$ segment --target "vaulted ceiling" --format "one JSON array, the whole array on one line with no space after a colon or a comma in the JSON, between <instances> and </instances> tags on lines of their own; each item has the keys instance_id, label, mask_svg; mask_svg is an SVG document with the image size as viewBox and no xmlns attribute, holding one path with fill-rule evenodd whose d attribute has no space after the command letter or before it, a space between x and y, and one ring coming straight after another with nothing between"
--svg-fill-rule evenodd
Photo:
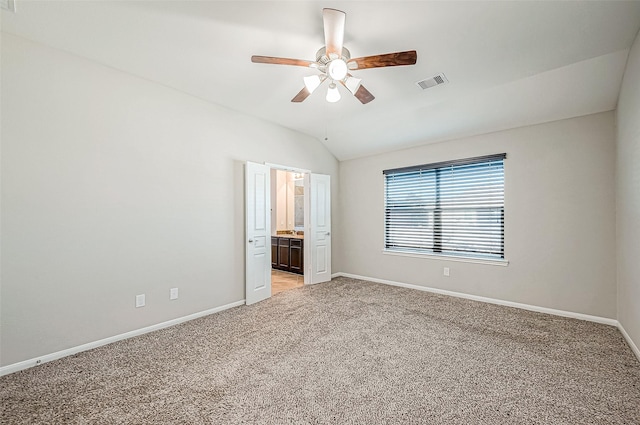
<instances>
[{"instance_id":1,"label":"vaulted ceiling","mask_svg":"<svg viewBox=\"0 0 640 425\"><path fill-rule=\"evenodd\" d=\"M493 2L347 1L327 2L305 1L140 1L17 1L17 13L2 12L2 30L72 53L226 107L290 128L319 139L340 161L417 145L615 109L628 51L640 27L640 2L607 1L579 2ZM303 77L314 74L310 68L251 63L252 54L315 60L315 53L324 44L322 10L326 6L347 12L344 44L354 57L416 49L419 61L413 66L361 70L353 72L377 98L365 106L340 87L342 98L338 103L325 102L326 85L300 104L289 101L303 86ZM443 72L450 82L423 91L415 82Z\"/></svg>"}]
</instances>

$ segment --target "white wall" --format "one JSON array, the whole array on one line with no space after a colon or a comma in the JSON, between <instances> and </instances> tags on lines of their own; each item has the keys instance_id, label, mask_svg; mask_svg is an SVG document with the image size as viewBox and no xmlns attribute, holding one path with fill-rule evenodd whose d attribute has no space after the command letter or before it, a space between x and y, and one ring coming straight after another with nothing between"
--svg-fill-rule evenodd
<instances>
[{"instance_id":1,"label":"white wall","mask_svg":"<svg viewBox=\"0 0 640 425\"><path fill-rule=\"evenodd\" d=\"M346 273L425 286L532 305L610 318L616 318L615 247L615 134L613 112L588 116L419 147L340 163L340 187L341 217L339 269ZM507 267L456 262L438 259L414 258L383 254L384 232L383 170L393 168L498 153L506 152L505 171L505 244ZM450 277L443 277L443 266L450 267Z\"/></svg>"},{"instance_id":2,"label":"white wall","mask_svg":"<svg viewBox=\"0 0 640 425\"><path fill-rule=\"evenodd\" d=\"M162 86L11 35L2 34L2 207L1 366L18 362L244 299L244 161L280 163L332 175L332 182L338 182L338 162L317 140L228 110ZM145 292L147 307L134 309L134 296ZM176 286L180 288L180 300L169 302L169 288Z\"/></svg>"},{"instance_id":3,"label":"white wall","mask_svg":"<svg viewBox=\"0 0 640 425\"><path fill-rule=\"evenodd\" d=\"M287 172L282 170L276 170L276 200L275 209L277 220L277 225L276 230L287 230ZM272 228L272 232L274 233Z\"/></svg>"},{"instance_id":4,"label":"white wall","mask_svg":"<svg viewBox=\"0 0 640 425\"><path fill-rule=\"evenodd\" d=\"M277 207L278 198L277 193L277 181L278 169L271 169L270 178L271 176L271 190L270 195L271 215L270 213L271 221L271 229L272 235L276 235L278 222L277 215L278 208Z\"/></svg>"},{"instance_id":5,"label":"white wall","mask_svg":"<svg viewBox=\"0 0 640 425\"><path fill-rule=\"evenodd\" d=\"M616 177L617 221L617 267L618 289L618 319L637 347L640 347L640 152L640 35L633 44L628 60L620 93L617 111L617 173Z\"/></svg>"},{"instance_id":6,"label":"white wall","mask_svg":"<svg viewBox=\"0 0 640 425\"><path fill-rule=\"evenodd\" d=\"M275 235L277 230L292 230L294 227L294 186L293 173L283 170L276 170L272 174L276 177L272 184L272 190L275 185L275 203L272 203L272 213L276 218L276 226L272 228L272 234Z\"/></svg>"}]
</instances>

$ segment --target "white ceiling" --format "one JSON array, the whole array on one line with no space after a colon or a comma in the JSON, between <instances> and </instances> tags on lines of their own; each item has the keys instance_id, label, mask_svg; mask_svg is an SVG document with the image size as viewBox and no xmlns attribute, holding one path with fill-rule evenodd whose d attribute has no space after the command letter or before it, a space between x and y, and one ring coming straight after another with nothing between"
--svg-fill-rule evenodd
<instances>
[{"instance_id":1,"label":"white ceiling","mask_svg":"<svg viewBox=\"0 0 640 425\"><path fill-rule=\"evenodd\" d=\"M640 27L640 1L535 2L306 1L250 2L194 1L17 1L18 14L2 11L2 30L58 48L247 114L317 137L340 161L422 144L615 109L628 49ZM308 68L250 63L251 54L315 60L315 53L323 44L322 7L336 8L347 12L345 44L354 57L417 49L418 59L416 66L361 70L353 72L377 98L365 106L342 89L342 101L331 105L324 100L325 85L300 105L289 101L303 86L302 78L314 72ZM423 91L414 83L444 71L451 83Z\"/></svg>"}]
</instances>

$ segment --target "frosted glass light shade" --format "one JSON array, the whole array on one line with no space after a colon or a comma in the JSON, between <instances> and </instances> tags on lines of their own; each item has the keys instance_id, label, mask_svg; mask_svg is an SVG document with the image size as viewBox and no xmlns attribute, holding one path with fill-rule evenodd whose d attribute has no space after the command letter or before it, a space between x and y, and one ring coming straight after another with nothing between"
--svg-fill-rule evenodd
<instances>
[{"instance_id":1,"label":"frosted glass light shade","mask_svg":"<svg viewBox=\"0 0 640 425\"><path fill-rule=\"evenodd\" d=\"M344 60L340 59L334 59L329 63L327 71L331 79L336 80L342 80L346 77L348 70L347 64Z\"/></svg>"},{"instance_id":2,"label":"frosted glass light shade","mask_svg":"<svg viewBox=\"0 0 640 425\"><path fill-rule=\"evenodd\" d=\"M361 82L361 79L350 76L348 77L347 77L344 83L345 86L354 96L360 86Z\"/></svg>"},{"instance_id":3,"label":"frosted glass light shade","mask_svg":"<svg viewBox=\"0 0 640 425\"><path fill-rule=\"evenodd\" d=\"M341 97L339 92L335 84L336 83L331 83L331 84L328 89L326 97L326 100L331 103L334 103L340 100Z\"/></svg>"},{"instance_id":4,"label":"frosted glass light shade","mask_svg":"<svg viewBox=\"0 0 640 425\"><path fill-rule=\"evenodd\" d=\"M305 86L309 92L310 93L311 93L320 85L322 81L319 75L315 75L311 76L308 76L303 78Z\"/></svg>"}]
</instances>

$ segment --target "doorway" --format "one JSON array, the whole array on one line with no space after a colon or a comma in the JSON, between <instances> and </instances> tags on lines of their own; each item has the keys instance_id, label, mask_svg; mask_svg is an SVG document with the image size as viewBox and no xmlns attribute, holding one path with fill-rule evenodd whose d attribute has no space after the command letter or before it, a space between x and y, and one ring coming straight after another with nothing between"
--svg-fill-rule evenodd
<instances>
[{"instance_id":1,"label":"doorway","mask_svg":"<svg viewBox=\"0 0 640 425\"><path fill-rule=\"evenodd\" d=\"M330 176L312 173L306 170L271 164L260 164L247 162L245 166L245 192L246 254L245 258L246 280L246 289L245 296L246 304L252 304L270 297L272 293L272 269L275 263L285 270L283 272L302 276L302 284L314 284L331 280L331 211ZM272 208L272 193L274 189L271 183L273 169L293 173L292 186L284 185L294 195L289 207L283 206L284 213L278 217L277 198L273 200L276 208ZM304 214L296 220L295 210L296 204L295 194L298 190L298 211L302 210ZM294 282L299 285L297 276ZM278 234L279 225L282 233ZM295 189L296 185L302 189Z\"/></svg>"},{"instance_id":2,"label":"doorway","mask_svg":"<svg viewBox=\"0 0 640 425\"><path fill-rule=\"evenodd\" d=\"M304 264L304 219L305 215L304 206L304 179L305 173L301 171L292 171L285 169L271 168L271 175L271 295L290 289L303 286L305 269Z\"/></svg>"}]
</instances>

